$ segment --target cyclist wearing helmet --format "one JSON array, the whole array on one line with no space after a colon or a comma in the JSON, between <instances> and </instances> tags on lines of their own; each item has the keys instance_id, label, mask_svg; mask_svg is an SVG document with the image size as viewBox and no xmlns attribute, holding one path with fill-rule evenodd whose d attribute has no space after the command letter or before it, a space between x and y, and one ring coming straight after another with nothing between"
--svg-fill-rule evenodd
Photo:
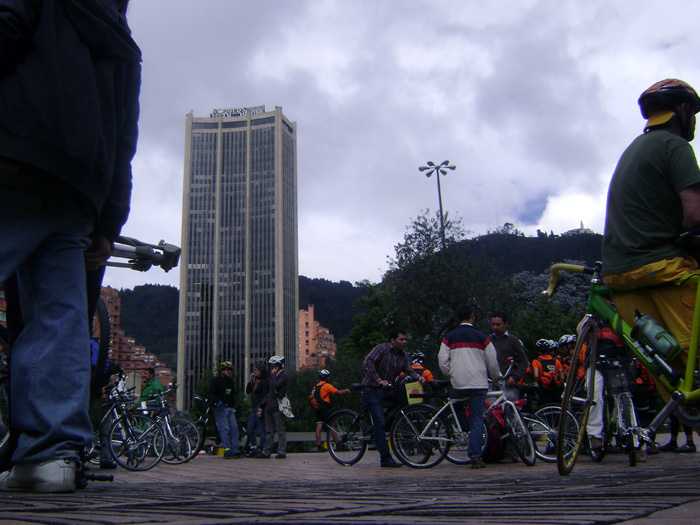
<instances>
[{"instance_id":1,"label":"cyclist wearing helmet","mask_svg":"<svg viewBox=\"0 0 700 525\"><path fill-rule=\"evenodd\" d=\"M560 337L558 344L559 350L559 358L562 365L563 373L564 377L566 377L568 373L570 366L571 355L575 347L575 336L566 334Z\"/></svg>"},{"instance_id":2,"label":"cyclist wearing helmet","mask_svg":"<svg viewBox=\"0 0 700 525\"><path fill-rule=\"evenodd\" d=\"M413 370L407 354L404 349L407 342L406 331L398 328L392 328L389 332L389 342L382 343L376 346L366 357L363 364L365 375L362 381L362 397L363 403L369 412L373 422L373 438L377 449L380 455L380 463L382 467L401 467L402 465L393 459L385 436L386 421L384 416L383 405L384 399L393 397L392 382L402 371L408 376L425 384L425 379Z\"/></svg>"},{"instance_id":3,"label":"cyclist wearing helmet","mask_svg":"<svg viewBox=\"0 0 700 525\"><path fill-rule=\"evenodd\" d=\"M541 404L554 403L560 401L561 390L564 380L562 365L558 358L554 355L558 345L556 342L548 339L539 339L536 343L536 348L539 355L532 362L533 377L540 387L538 394Z\"/></svg>"},{"instance_id":4,"label":"cyclist wearing helmet","mask_svg":"<svg viewBox=\"0 0 700 525\"><path fill-rule=\"evenodd\" d=\"M236 459L243 456L239 450L239 432L236 419L235 410L235 400L234 396L235 388L235 383L232 377L233 367L231 361L225 361L220 364L220 375L213 378L211 382L207 398L211 402L217 405L212 410L224 450L224 458L229 459Z\"/></svg>"},{"instance_id":5,"label":"cyclist wearing helmet","mask_svg":"<svg viewBox=\"0 0 700 525\"><path fill-rule=\"evenodd\" d=\"M639 100L642 116L647 120L643 134L636 138L621 156L609 185L602 253L603 265L602 274L604 282L612 288L651 285L674 281L698 270L698 263L676 240L681 233L700 224L700 169L689 142L694 138L696 114L700 109L700 98L691 86L679 79L667 79L656 83L642 93ZM696 284L685 285L612 295L618 310L627 323L633 324L635 308L650 315L673 334L685 350L672 365L677 369L685 366L692 322Z\"/></svg>"},{"instance_id":6,"label":"cyclist wearing helmet","mask_svg":"<svg viewBox=\"0 0 700 525\"><path fill-rule=\"evenodd\" d=\"M332 412L331 410L330 397L333 394L345 395L350 393L350 389L344 389L340 390L329 383L330 371L323 369L318 371L319 381L312 390L308 398L316 415L316 452L325 452L321 439L321 433L323 426L327 421ZM337 441L337 436L332 437Z\"/></svg>"},{"instance_id":7,"label":"cyclist wearing helmet","mask_svg":"<svg viewBox=\"0 0 700 525\"><path fill-rule=\"evenodd\" d=\"M265 417L266 438L264 448L255 458L270 458L274 442L275 431L278 436L278 452L275 457L279 459L286 459L286 452L287 440L285 424L285 417L279 408L278 400L286 396L288 381L288 375L283 369L285 360L283 356L274 356L269 359L268 363L270 367L270 384L268 392L262 400L258 409L257 417Z\"/></svg>"}]
</instances>

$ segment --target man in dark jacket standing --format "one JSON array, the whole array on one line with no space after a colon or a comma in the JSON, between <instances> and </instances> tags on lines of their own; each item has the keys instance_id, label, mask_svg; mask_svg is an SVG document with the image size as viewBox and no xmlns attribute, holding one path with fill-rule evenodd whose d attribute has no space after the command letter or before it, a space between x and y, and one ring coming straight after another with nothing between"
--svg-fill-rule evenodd
<instances>
[{"instance_id":1,"label":"man in dark jacket standing","mask_svg":"<svg viewBox=\"0 0 700 525\"><path fill-rule=\"evenodd\" d=\"M286 396L288 384L288 374L283 370L285 358L282 356L272 356L268 362L270 369L270 385L267 393L261 402L257 415L265 418L266 437L264 447L255 458L270 458L274 442L274 436L276 432L278 436L278 452L275 458L282 459L286 458L286 450L287 442L285 420L285 416L280 410L278 401Z\"/></svg>"},{"instance_id":2,"label":"man in dark jacket standing","mask_svg":"<svg viewBox=\"0 0 700 525\"><path fill-rule=\"evenodd\" d=\"M235 383L232 377L232 371L233 369L231 361L225 361L220 366L221 374L212 379L207 397L209 401L218 405L213 408L213 413L224 450L224 458L229 459L237 459L243 456L239 450L239 432L236 419L235 410L235 399L234 395L235 387Z\"/></svg>"},{"instance_id":3,"label":"man in dark jacket standing","mask_svg":"<svg viewBox=\"0 0 700 525\"><path fill-rule=\"evenodd\" d=\"M107 258L129 212L131 189L131 161L136 150L141 55L126 22L126 0L0 0L0 283L16 272L24 327L13 344L10 373L12 426L17 431L18 443L11 459L15 467L0 476L0 489L41 492L74 492L76 471L80 463L78 450L92 438L89 416L90 355L87 316L85 266L94 267Z\"/></svg>"}]
</instances>

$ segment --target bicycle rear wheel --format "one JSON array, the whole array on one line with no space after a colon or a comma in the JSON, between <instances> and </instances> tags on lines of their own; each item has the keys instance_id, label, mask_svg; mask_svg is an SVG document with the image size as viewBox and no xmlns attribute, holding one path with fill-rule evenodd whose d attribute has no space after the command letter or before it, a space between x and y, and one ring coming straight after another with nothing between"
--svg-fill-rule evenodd
<instances>
[{"instance_id":1,"label":"bicycle rear wheel","mask_svg":"<svg viewBox=\"0 0 700 525\"><path fill-rule=\"evenodd\" d=\"M454 433L453 429L442 417L438 417L430 424L438 410L428 405L415 405L401 410L395 417L390 433L390 441L394 452L403 463L413 468L430 468L440 463L447 455Z\"/></svg>"},{"instance_id":2,"label":"bicycle rear wheel","mask_svg":"<svg viewBox=\"0 0 700 525\"><path fill-rule=\"evenodd\" d=\"M597 339L595 321L590 315L585 320L577 336L577 343L570 363L570 367L563 394L561 412L565 417L560 417L557 440L557 464L560 475L565 476L571 472L577 460L586 439L586 426L594 396L595 367L597 355ZM576 437L571 434L572 429L578 429Z\"/></svg>"},{"instance_id":3,"label":"bicycle rear wheel","mask_svg":"<svg viewBox=\"0 0 700 525\"><path fill-rule=\"evenodd\" d=\"M363 421L361 416L355 412L350 410L340 410L331 415L327 424L326 443L330 454L333 459L340 464L348 466L357 463L363 456L367 448L367 444L370 438L367 425Z\"/></svg>"},{"instance_id":4,"label":"bicycle rear wheel","mask_svg":"<svg viewBox=\"0 0 700 525\"><path fill-rule=\"evenodd\" d=\"M558 430L561 413L561 407L558 405L549 405L541 408L534 413L527 421L529 430L535 444L535 452L538 458L543 461L553 463L557 461L557 451ZM567 424L567 428L565 434L565 454L570 454L574 447L578 436L578 425L573 415L568 413Z\"/></svg>"},{"instance_id":5,"label":"bicycle rear wheel","mask_svg":"<svg viewBox=\"0 0 700 525\"><path fill-rule=\"evenodd\" d=\"M470 464L471 462L468 452L470 441L470 428L460 433L459 426L455 420L454 416L450 413L446 419L448 424L453 429L450 445L447 452L446 459L452 463L460 465ZM488 448L488 428L484 423L482 435L482 448L481 450L483 458L483 452Z\"/></svg>"},{"instance_id":6,"label":"bicycle rear wheel","mask_svg":"<svg viewBox=\"0 0 700 525\"><path fill-rule=\"evenodd\" d=\"M127 470L136 471L144 471L154 467L162 459L165 449L166 438L162 429L154 419L142 414L125 414L114 422L109 433L109 450L115 462Z\"/></svg>"},{"instance_id":7,"label":"bicycle rear wheel","mask_svg":"<svg viewBox=\"0 0 700 525\"><path fill-rule=\"evenodd\" d=\"M509 435L509 438L516 452L526 466L534 466L537 458L535 451L536 448L527 426L514 405L510 402L505 402L503 406L503 416L506 429Z\"/></svg>"}]
</instances>

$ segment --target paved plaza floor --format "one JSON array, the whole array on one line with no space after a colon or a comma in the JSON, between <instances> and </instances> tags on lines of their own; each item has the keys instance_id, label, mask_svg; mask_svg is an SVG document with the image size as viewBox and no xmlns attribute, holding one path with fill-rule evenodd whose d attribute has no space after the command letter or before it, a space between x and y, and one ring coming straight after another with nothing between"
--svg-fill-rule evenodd
<instances>
[{"instance_id":1,"label":"paved plaza floor","mask_svg":"<svg viewBox=\"0 0 700 525\"><path fill-rule=\"evenodd\" d=\"M101 524L177 523L188 524L249 523L335 524L413 523L496 524L649 524L700 523L700 454L665 454L649 457L647 462L630 467L626 456L609 454L602 463L595 463L583 456L570 476L560 477L554 464L540 463L528 468L522 464L493 464L479 471L445 462L431 469L380 469L377 453L370 450L358 464L347 468L336 464L327 453L289 454L286 459L248 459L228 460L214 456L201 456L184 465L159 465L150 471L137 473L116 469L113 482L91 482L87 489L68 495L41 495L0 492L0 523Z\"/></svg>"}]
</instances>

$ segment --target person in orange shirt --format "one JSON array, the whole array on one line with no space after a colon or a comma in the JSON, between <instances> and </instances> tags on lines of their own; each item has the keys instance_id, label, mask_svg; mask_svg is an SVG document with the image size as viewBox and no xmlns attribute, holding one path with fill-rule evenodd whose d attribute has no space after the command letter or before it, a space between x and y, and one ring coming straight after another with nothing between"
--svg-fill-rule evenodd
<instances>
[{"instance_id":1,"label":"person in orange shirt","mask_svg":"<svg viewBox=\"0 0 700 525\"><path fill-rule=\"evenodd\" d=\"M555 349L559 346L556 342L545 339L541 339L536 342L536 347L541 354L535 359L531 363L534 381L538 383L540 388L539 393L540 402L543 404L560 402L560 390L564 380L563 371L561 363L554 355Z\"/></svg>"},{"instance_id":2,"label":"person in orange shirt","mask_svg":"<svg viewBox=\"0 0 700 525\"><path fill-rule=\"evenodd\" d=\"M319 381L312 390L309 400L316 414L316 452L325 452L321 439L321 432L323 427L327 422L332 412L330 401L331 394L338 394L342 395L351 393L349 389L339 390L328 382L331 373L326 369L318 370Z\"/></svg>"}]
</instances>

